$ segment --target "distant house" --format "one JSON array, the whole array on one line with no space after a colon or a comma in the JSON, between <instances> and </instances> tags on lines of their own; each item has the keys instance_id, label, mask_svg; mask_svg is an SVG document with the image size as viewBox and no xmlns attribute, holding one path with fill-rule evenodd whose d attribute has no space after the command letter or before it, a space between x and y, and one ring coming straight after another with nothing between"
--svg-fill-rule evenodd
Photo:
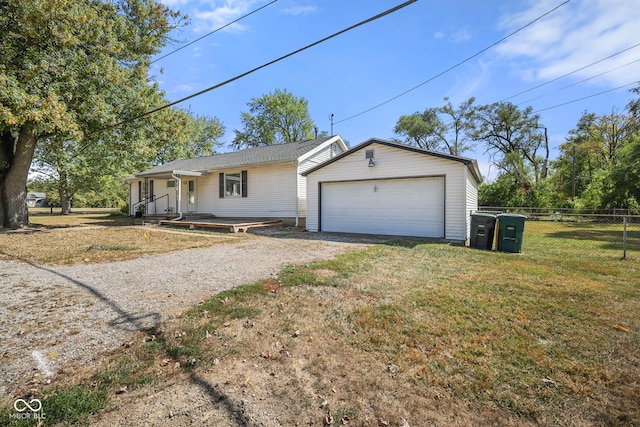
<instances>
[{"instance_id":1,"label":"distant house","mask_svg":"<svg viewBox=\"0 0 640 427\"><path fill-rule=\"evenodd\" d=\"M303 225L306 217L306 200L307 194L306 179L300 174L340 154L349 148L339 136L335 136L298 142L245 149L239 151L189 159L176 160L135 174L126 180L130 186L129 196L130 216L142 211L146 214L166 214L180 217L188 213L207 213L217 217L281 219L287 223Z\"/></svg>"},{"instance_id":2,"label":"distant house","mask_svg":"<svg viewBox=\"0 0 640 427\"><path fill-rule=\"evenodd\" d=\"M470 235L470 212L478 208L478 185L483 181L476 160L425 150L416 147L373 138L303 173L307 179L307 229L314 232L321 231L427 237L466 242Z\"/></svg>"},{"instance_id":3,"label":"distant house","mask_svg":"<svg viewBox=\"0 0 640 427\"><path fill-rule=\"evenodd\" d=\"M47 204L46 193L32 192L28 192L26 200L27 206L32 207L46 207Z\"/></svg>"}]
</instances>

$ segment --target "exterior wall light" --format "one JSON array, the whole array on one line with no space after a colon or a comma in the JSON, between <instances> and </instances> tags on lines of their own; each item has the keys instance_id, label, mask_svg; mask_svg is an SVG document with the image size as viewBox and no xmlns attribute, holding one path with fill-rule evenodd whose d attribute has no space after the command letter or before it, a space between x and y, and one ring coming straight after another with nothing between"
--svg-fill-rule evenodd
<instances>
[{"instance_id":1,"label":"exterior wall light","mask_svg":"<svg viewBox=\"0 0 640 427\"><path fill-rule=\"evenodd\" d=\"M368 167L373 167L375 166L375 162L374 162L373 158L370 158L368 163Z\"/></svg>"}]
</instances>

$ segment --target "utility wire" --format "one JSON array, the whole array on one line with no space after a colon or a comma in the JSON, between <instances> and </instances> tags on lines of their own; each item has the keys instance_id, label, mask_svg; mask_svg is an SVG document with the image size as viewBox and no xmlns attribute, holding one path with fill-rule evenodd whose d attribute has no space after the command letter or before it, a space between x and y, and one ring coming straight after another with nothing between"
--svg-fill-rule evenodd
<instances>
[{"instance_id":1,"label":"utility wire","mask_svg":"<svg viewBox=\"0 0 640 427\"><path fill-rule=\"evenodd\" d=\"M220 27L215 30L204 35L176 49L150 62L152 64L161 60L197 42L209 36L230 26L235 23L273 4L279 0L274 0L269 3L262 6L234 20Z\"/></svg>"},{"instance_id":2,"label":"utility wire","mask_svg":"<svg viewBox=\"0 0 640 427\"><path fill-rule=\"evenodd\" d=\"M573 71L568 73L536 86L506 98L505 98L499 102L503 102L523 94L534 90L549 84L565 77L567 77L578 72L616 56L639 46L640 46L640 42L630 47L599 60L590 64L577 69Z\"/></svg>"},{"instance_id":3,"label":"utility wire","mask_svg":"<svg viewBox=\"0 0 640 427\"><path fill-rule=\"evenodd\" d=\"M449 72L494 47L533 24L541 19L554 12L554 11L567 4L571 0L567 0L530 22L492 44L476 53L464 60L452 66L436 75L409 89L375 106L356 114L333 123L335 124L333 125L345 122L354 118L360 116L391 102L415 90L424 85Z\"/></svg>"},{"instance_id":4,"label":"utility wire","mask_svg":"<svg viewBox=\"0 0 640 427\"><path fill-rule=\"evenodd\" d=\"M604 72L598 74L593 76L571 84L560 88L553 92L549 92L522 102L518 103L517 106L519 106L544 97L549 95L552 93L556 93L569 88L601 76L620 69L638 62L640 62L640 58L635 60L627 63Z\"/></svg>"},{"instance_id":5,"label":"utility wire","mask_svg":"<svg viewBox=\"0 0 640 427\"><path fill-rule=\"evenodd\" d=\"M253 73L276 63L322 43L354 29L384 17L404 8L409 5L414 3L419 0L409 0L388 10L351 26L287 54L220 83L173 102L161 106L134 117L129 118L120 122L107 126L92 133L96 133L117 127L127 123L135 121L157 112L201 95L208 92L226 85Z\"/></svg>"},{"instance_id":6,"label":"utility wire","mask_svg":"<svg viewBox=\"0 0 640 427\"><path fill-rule=\"evenodd\" d=\"M576 99L552 106L540 109L532 112L537 113L553 109L570 104L594 97L607 93L627 87L638 83L638 80L633 82L629 83L615 88L600 92L590 95Z\"/></svg>"}]
</instances>

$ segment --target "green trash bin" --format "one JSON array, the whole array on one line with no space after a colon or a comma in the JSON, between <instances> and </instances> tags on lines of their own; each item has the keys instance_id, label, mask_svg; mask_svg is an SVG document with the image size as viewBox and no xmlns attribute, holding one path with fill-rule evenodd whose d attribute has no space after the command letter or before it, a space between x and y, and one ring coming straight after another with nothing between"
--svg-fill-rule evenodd
<instances>
[{"instance_id":1,"label":"green trash bin","mask_svg":"<svg viewBox=\"0 0 640 427\"><path fill-rule=\"evenodd\" d=\"M527 218L523 215L507 213L509 214L501 214L497 215L498 238L497 245L497 250L501 252L516 253L521 252L524 232L524 225Z\"/></svg>"},{"instance_id":2,"label":"green trash bin","mask_svg":"<svg viewBox=\"0 0 640 427\"><path fill-rule=\"evenodd\" d=\"M476 213L471 215L471 233L469 246L472 248L491 250L492 248L495 231L496 216L491 214Z\"/></svg>"}]
</instances>

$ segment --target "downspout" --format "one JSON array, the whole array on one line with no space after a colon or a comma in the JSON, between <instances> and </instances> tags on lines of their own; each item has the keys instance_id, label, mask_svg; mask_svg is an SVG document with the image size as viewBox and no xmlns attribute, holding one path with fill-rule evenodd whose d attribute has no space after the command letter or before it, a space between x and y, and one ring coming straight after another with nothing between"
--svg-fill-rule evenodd
<instances>
[{"instance_id":1,"label":"downspout","mask_svg":"<svg viewBox=\"0 0 640 427\"><path fill-rule=\"evenodd\" d=\"M295 225L296 229L299 225L299 185L300 175L298 169L298 162L299 161L295 160L292 162L296 169L296 178L297 176L296 185L296 208Z\"/></svg>"},{"instance_id":2,"label":"downspout","mask_svg":"<svg viewBox=\"0 0 640 427\"><path fill-rule=\"evenodd\" d=\"M172 221L179 221L183 218L183 214L181 210L181 180L179 176L172 173L171 175L177 182L176 181L177 191L177 209L178 217L173 219Z\"/></svg>"}]
</instances>

